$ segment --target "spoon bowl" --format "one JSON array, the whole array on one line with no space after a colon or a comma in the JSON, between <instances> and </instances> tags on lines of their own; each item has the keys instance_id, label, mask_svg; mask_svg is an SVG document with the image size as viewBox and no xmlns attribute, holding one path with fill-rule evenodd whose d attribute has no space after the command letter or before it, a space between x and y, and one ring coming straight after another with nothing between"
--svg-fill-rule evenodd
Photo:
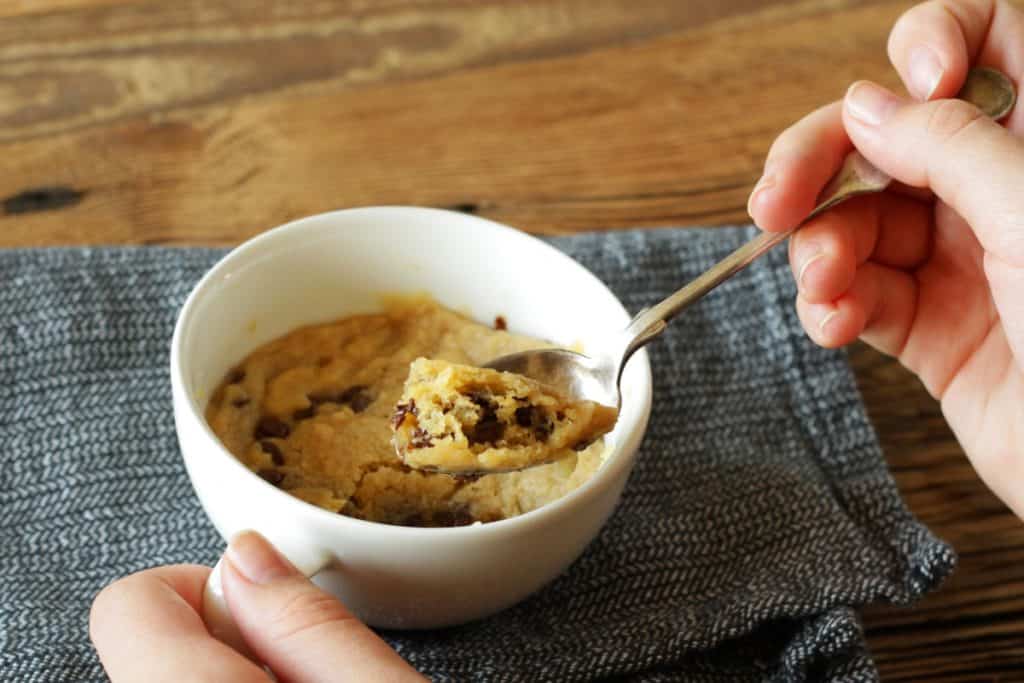
<instances>
[{"instance_id":1,"label":"spoon bowl","mask_svg":"<svg viewBox=\"0 0 1024 683\"><path fill-rule=\"evenodd\" d=\"M615 365L597 358L572 351L557 349L545 349L515 353L500 357L484 367L526 376L556 389L564 396L574 401L591 401L618 408L621 402Z\"/></svg>"}]
</instances>

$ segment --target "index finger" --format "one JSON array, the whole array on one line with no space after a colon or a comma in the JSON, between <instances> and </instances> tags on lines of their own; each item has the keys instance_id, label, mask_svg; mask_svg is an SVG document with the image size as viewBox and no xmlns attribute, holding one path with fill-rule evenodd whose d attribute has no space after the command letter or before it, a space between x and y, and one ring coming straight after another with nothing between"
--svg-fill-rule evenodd
<instances>
[{"instance_id":1,"label":"index finger","mask_svg":"<svg viewBox=\"0 0 1024 683\"><path fill-rule=\"evenodd\" d=\"M766 158L764 174L752 192L748 204L748 211L758 226L769 231L781 231L789 229L800 223L814 207L819 193L843 162L852 145L842 124L842 102L834 102L809 114L781 134L772 145Z\"/></svg>"},{"instance_id":2,"label":"index finger","mask_svg":"<svg viewBox=\"0 0 1024 683\"><path fill-rule=\"evenodd\" d=\"M1000 0L932 0L909 9L898 19L889 37L888 52L890 59L910 93L919 100L926 100L953 97L961 87L970 67L974 64L993 67L1005 73L1012 79L1024 77L1024 17L1019 10ZM1019 106L1007 122L1009 128L1019 131L1024 130L1024 114Z\"/></svg>"},{"instance_id":3,"label":"index finger","mask_svg":"<svg viewBox=\"0 0 1024 683\"><path fill-rule=\"evenodd\" d=\"M151 683L175 682L184 680L219 681L226 683L246 683L271 680L263 670L210 635L200 616L202 590L211 569L193 565L176 565L146 570L118 580L102 590L94 601L90 615L90 634L101 661L113 683L140 681Z\"/></svg>"}]
</instances>

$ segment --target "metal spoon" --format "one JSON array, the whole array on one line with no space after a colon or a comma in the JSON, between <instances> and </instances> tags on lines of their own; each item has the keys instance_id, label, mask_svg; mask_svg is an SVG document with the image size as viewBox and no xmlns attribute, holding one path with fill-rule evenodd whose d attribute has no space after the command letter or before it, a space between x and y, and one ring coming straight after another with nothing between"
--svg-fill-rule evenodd
<instances>
[{"instance_id":1,"label":"metal spoon","mask_svg":"<svg viewBox=\"0 0 1024 683\"><path fill-rule=\"evenodd\" d=\"M624 330L614 335L592 351L592 356L561 350L535 350L504 356L489 363L487 367L524 375L554 387L572 399L592 401L615 407L620 407L619 381L625 364L634 352L662 332L669 320L770 249L790 236L814 217L854 196L883 191L892 180L854 150L845 160L841 168L821 193L819 203L801 223L786 232L764 232L726 257L672 295L652 307L642 310ZM1007 115L1014 106L1016 95L1012 82L1001 72L987 68L976 68L971 70L957 97L974 104L991 118L998 120Z\"/></svg>"}]
</instances>

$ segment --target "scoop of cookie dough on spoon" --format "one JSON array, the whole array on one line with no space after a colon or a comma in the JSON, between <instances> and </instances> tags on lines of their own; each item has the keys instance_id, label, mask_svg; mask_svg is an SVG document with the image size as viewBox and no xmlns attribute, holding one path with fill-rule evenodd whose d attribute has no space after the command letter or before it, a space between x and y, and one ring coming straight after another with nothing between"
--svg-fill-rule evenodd
<instances>
[{"instance_id":1,"label":"scoop of cookie dough on spoon","mask_svg":"<svg viewBox=\"0 0 1024 683\"><path fill-rule=\"evenodd\" d=\"M420 358L412 362L402 397L392 418L393 440L397 453L407 465L416 469L468 476L515 471L549 463L574 454L613 428L618 410L590 400L575 400L537 381L521 375L489 369Z\"/></svg>"}]
</instances>

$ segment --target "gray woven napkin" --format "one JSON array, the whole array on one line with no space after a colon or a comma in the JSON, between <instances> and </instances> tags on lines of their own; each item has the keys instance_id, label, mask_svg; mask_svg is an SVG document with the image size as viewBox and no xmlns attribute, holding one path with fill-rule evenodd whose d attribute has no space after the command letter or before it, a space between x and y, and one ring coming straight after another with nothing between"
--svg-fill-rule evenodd
<instances>
[{"instance_id":1,"label":"gray woven napkin","mask_svg":"<svg viewBox=\"0 0 1024 683\"><path fill-rule=\"evenodd\" d=\"M877 599L906 604L935 586L954 566L954 553L911 516L897 495L843 353L820 350L806 340L793 313L794 288L780 248L689 310L649 347L655 379L655 401L648 434L617 513L579 561L538 595L488 620L436 632L382 634L402 655L435 681L656 681L873 680L878 677L863 640L856 608ZM117 577L154 565L181 562L214 563L224 545L201 511L180 461L173 424L167 358L174 317L192 285L223 252L203 249L106 248L0 251L0 646L0 679L28 682L105 680L87 636L88 607L97 590ZM753 234L749 228L640 231L552 239L609 284L633 312L660 299Z\"/></svg>"}]
</instances>

